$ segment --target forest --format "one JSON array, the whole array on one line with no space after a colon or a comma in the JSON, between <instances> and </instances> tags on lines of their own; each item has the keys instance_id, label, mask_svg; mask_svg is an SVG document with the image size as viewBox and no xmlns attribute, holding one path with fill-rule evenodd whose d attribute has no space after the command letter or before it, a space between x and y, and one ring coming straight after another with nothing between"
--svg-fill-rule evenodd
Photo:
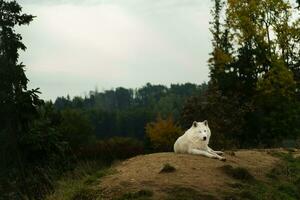
<instances>
[{"instance_id":1,"label":"forest","mask_svg":"<svg viewBox=\"0 0 300 200\"><path fill-rule=\"evenodd\" d=\"M179 123L182 110L186 99L191 96L204 94L207 89L207 84L198 85L189 83L183 84L172 84L169 88L162 85L152 85L148 82L144 87L136 89L128 89L120 87L113 90L107 90L102 92L94 91L90 91L89 96L84 98L80 97L75 97L71 100L70 97L58 97L53 104L54 109L61 112L64 119L69 121L69 116L85 116L88 124L92 126L88 129L94 130L92 134L98 138L105 138L115 136L133 137L139 139L144 139L145 133L145 127L147 123L153 121L159 116L163 118L173 117L172 118ZM83 121L85 120L79 119L77 121ZM71 122L76 124L75 121Z\"/></svg>"},{"instance_id":2,"label":"forest","mask_svg":"<svg viewBox=\"0 0 300 200\"><path fill-rule=\"evenodd\" d=\"M140 154L173 150L174 141L195 121L207 120L212 131L211 147L223 149L290 147L300 147L300 29L299 4L285 0L213 0L211 28L212 40L212 48L208 65L210 72L210 81L199 85L191 83L180 84L174 83L169 86L147 83L141 88L117 88L103 91L93 90L86 97L77 96L72 98L67 94L63 97L57 97L54 102L41 99L39 89L29 89L25 66L19 58L19 52L27 50L20 34L16 32L16 26L29 25L36 17L24 13L20 4L16 1L0 0L0 170L0 199L42 199L54 190L53 183L63 174L74 169L79 163L93 161L108 165L117 159L121 160Z\"/></svg>"}]
</instances>

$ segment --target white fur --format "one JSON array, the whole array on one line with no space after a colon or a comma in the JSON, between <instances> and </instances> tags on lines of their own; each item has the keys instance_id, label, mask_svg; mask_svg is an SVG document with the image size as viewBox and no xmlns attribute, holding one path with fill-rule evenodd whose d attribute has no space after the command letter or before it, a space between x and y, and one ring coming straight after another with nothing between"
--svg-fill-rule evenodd
<instances>
[{"instance_id":1,"label":"white fur","mask_svg":"<svg viewBox=\"0 0 300 200\"><path fill-rule=\"evenodd\" d=\"M207 120L203 121L205 122L193 122L193 125L181 136L177 139L174 145L174 152L177 153L184 153L200 155L206 156L206 157L218 159L224 161L226 160L225 157L219 156L223 154L223 152L219 151L215 151L213 150L208 146L210 137L211 136L211 132L208 126Z\"/></svg>"}]
</instances>

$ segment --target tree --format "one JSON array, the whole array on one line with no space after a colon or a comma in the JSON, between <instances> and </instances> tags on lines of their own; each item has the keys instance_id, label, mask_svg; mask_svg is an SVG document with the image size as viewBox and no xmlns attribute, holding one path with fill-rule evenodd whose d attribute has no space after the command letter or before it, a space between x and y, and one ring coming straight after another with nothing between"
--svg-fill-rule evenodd
<instances>
[{"instance_id":1,"label":"tree","mask_svg":"<svg viewBox=\"0 0 300 200\"><path fill-rule=\"evenodd\" d=\"M123 109L127 108L132 104L133 96L133 91L129 89L124 89L126 88L118 87L120 88L116 88L115 93L116 94L117 106L118 109Z\"/></svg>"},{"instance_id":2,"label":"tree","mask_svg":"<svg viewBox=\"0 0 300 200\"><path fill-rule=\"evenodd\" d=\"M149 83L147 83L146 86L143 87L137 90L136 95L136 100L139 105L146 105L150 107L155 103L162 97L166 94L167 90L167 89L165 86L161 85L152 85Z\"/></svg>"},{"instance_id":3,"label":"tree","mask_svg":"<svg viewBox=\"0 0 300 200\"><path fill-rule=\"evenodd\" d=\"M293 73L287 69L287 67L283 61L277 61L268 73L262 78L257 83L256 110L255 109L256 120L255 125L260 129L256 132L256 136L261 143L266 145L280 145L281 141L285 139L297 139L300 135L299 115L300 111L299 103L295 97L295 93L296 83L293 78Z\"/></svg>"},{"instance_id":4,"label":"tree","mask_svg":"<svg viewBox=\"0 0 300 200\"><path fill-rule=\"evenodd\" d=\"M61 117L62 118L61 123L60 123L58 128L60 132L65 139L70 145L73 150L77 150L82 146L87 144L92 141L94 135L93 132L93 128L90 121L89 120L85 114L81 111L73 109L67 109L63 111L62 110Z\"/></svg>"},{"instance_id":5,"label":"tree","mask_svg":"<svg viewBox=\"0 0 300 200\"><path fill-rule=\"evenodd\" d=\"M21 147L20 142L22 138L26 137L29 131L30 122L36 117L37 113L36 106L42 104L38 97L38 90L28 90L27 86L28 80L24 72L24 65L18 62L19 55L17 51L26 49L25 45L21 42L22 38L21 35L15 32L15 26L28 25L33 19L33 15L23 14L21 6L15 1L8 1L0 0L0 83L0 117L1 123L0 127L1 141L1 165L1 177L18 177L17 181L14 185L12 180L6 180L11 189L16 189L25 193L30 194L29 189L26 183L26 176L24 156L22 154L23 150ZM33 198L28 194L28 199Z\"/></svg>"},{"instance_id":6,"label":"tree","mask_svg":"<svg viewBox=\"0 0 300 200\"><path fill-rule=\"evenodd\" d=\"M221 20L221 16L225 5L225 2L222 0L214 0L214 5L212 9L211 8L211 13L213 18L212 22L210 22L211 27L210 30L213 36L212 42L213 50L211 54L210 53L211 57L209 60L210 74L211 81L214 85L218 84L219 80L220 82L224 76L226 67L228 63L230 63L232 59L230 53L231 47L229 41L229 31L225 20L225 22Z\"/></svg>"},{"instance_id":7,"label":"tree","mask_svg":"<svg viewBox=\"0 0 300 200\"><path fill-rule=\"evenodd\" d=\"M209 60L211 75L211 79L214 84L218 84L219 89L226 95L230 95L238 92L246 98L250 98L254 95L258 78L269 71L272 62L282 59L293 72L299 71L299 39L299 18L292 17L292 7L288 1L280 0L228 0L224 2L220 0L216 0L212 12L213 18L211 31L213 36L212 45L213 43L213 51ZM224 18L219 18L221 14Z\"/></svg>"},{"instance_id":8,"label":"tree","mask_svg":"<svg viewBox=\"0 0 300 200\"><path fill-rule=\"evenodd\" d=\"M243 129L246 123L245 118L246 113L251 110L251 105L245 105L241 106L239 100L239 96L231 96L229 97L222 95L221 91L211 87L210 90L204 95L194 96L188 99L184 105L183 111L181 115L182 117L181 119L182 127L189 128L194 121L201 121L208 120L210 128L212 132L212 136L210 142L212 147L220 149L229 148L238 148L243 147L243 144L249 142L249 140L244 140L243 135Z\"/></svg>"},{"instance_id":9,"label":"tree","mask_svg":"<svg viewBox=\"0 0 300 200\"><path fill-rule=\"evenodd\" d=\"M53 191L53 179L60 175L67 170L72 169L74 162L74 158L70 151L69 144L64 139L58 129L61 122L61 115L54 109L52 104L47 102L37 108L38 115L30 124L28 133L21 138L19 142L20 148L22 151L22 159L26 176L25 182L21 182L20 188L22 189L25 183L29 189L28 191L22 191L15 190L14 193L22 192L24 196L23 198L44 199L47 194ZM19 177L15 177L17 181ZM15 160L15 157L11 158Z\"/></svg>"},{"instance_id":10,"label":"tree","mask_svg":"<svg viewBox=\"0 0 300 200\"><path fill-rule=\"evenodd\" d=\"M299 110L296 103L291 103L292 98L297 98L297 93L299 90L299 38L300 34L299 17L292 17L293 9L289 1L279 0L228 0L227 4L226 15L228 21L229 35L234 50L231 54L233 58L232 62L228 64L227 77L234 76L236 80L227 89L223 94L238 94L243 97L240 101L240 106L249 103L253 105L252 111L245 115L246 122L243 133L249 142L257 145L266 146L275 145L274 141L279 141L285 133L284 129L289 125L290 134L286 134L286 138L292 138L299 137L299 131L296 125L297 124L289 106L293 106L293 110ZM280 116L286 118L279 121ZM225 83L220 81L219 86Z\"/></svg>"},{"instance_id":11,"label":"tree","mask_svg":"<svg viewBox=\"0 0 300 200\"><path fill-rule=\"evenodd\" d=\"M65 156L66 144L61 138L56 128L57 124L59 120L54 112L52 107L44 103L38 96L38 89L29 90L27 87L28 80L24 72L25 65L18 62L19 54L19 50L25 50L26 48L22 41L22 36L15 31L15 26L27 25L35 18L31 15L22 13L22 7L15 1L8 1L0 0L0 102L0 171L0 199L42 199L52 187L51 177L62 172L62 168L67 167L68 160Z\"/></svg>"},{"instance_id":12,"label":"tree","mask_svg":"<svg viewBox=\"0 0 300 200\"><path fill-rule=\"evenodd\" d=\"M299 56L300 20L299 16L291 16L294 11L289 1L281 0L214 0L214 6L212 10L213 19L211 25L213 51L209 60L211 78L208 91L205 98L194 98L185 105L183 114L184 122L190 121L192 116L206 117L215 121L210 123L217 132L222 131L223 138L230 141L233 139L237 145L242 147L274 145L273 139L278 141L282 135L278 131L280 127L275 125L281 113L286 113L285 117L289 120L280 120L286 124L281 127L289 125L292 132L285 135L291 138L299 137L299 128L296 121L299 114L299 107L300 65ZM218 113L213 112L216 108Z\"/></svg>"}]
</instances>

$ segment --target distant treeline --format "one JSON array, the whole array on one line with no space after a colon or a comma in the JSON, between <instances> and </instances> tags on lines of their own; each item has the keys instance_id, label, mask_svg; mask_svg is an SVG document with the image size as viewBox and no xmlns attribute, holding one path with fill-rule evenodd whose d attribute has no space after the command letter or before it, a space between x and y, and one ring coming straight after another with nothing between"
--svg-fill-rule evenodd
<instances>
[{"instance_id":1,"label":"distant treeline","mask_svg":"<svg viewBox=\"0 0 300 200\"><path fill-rule=\"evenodd\" d=\"M86 116L94 135L98 138L104 138L116 136L134 137L141 139L145 139L145 128L146 124L154 120L159 116L163 118L172 117L175 121L179 121L185 103L188 98L195 95L202 95L206 91L208 86L204 83L200 85L190 83L182 84L173 84L169 87L161 85L152 85L149 83L138 89L128 89L121 87L112 90L108 90L101 92L95 91L91 91L88 97L75 97L71 99L68 97L58 97L54 103L54 107L58 110L62 112L62 116L67 120L67 118L72 112L74 117L76 114Z\"/></svg>"}]
</instances>

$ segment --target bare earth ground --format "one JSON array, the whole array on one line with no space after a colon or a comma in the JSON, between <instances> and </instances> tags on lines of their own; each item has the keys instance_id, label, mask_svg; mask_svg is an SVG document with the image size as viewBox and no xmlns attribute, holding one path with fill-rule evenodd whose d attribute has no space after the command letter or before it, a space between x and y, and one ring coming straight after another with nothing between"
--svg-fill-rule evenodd
<instances>
[{"instance_id":1,"label":"bare earth ground","mask_svg":"<svg viewBox=\"0 0 300 200\"><path fill-rule=\"evenodd\" d=\"M103 199L110 199L128 192L135 192L143 189L153 191L153 199L164 199L166 192L169 188L180 187L191 188L205 194L212 194L218 197L221 192L231 190L229 185L237 182L233 179L225 174L220 168L225 165L230 165L234 167L241 167L247 169L256 179L264 181L266 178L265 174L271 170L274 166L280 162L278 158L271 155L270 151L285 151L281 149L275 150L241 150L233 152L225 152L226 162L195 155L168 153L160 153L145 155L134 157L118 164L113 167L116 173L102 178L101 181L97 187L100 187L102 192ZM171 173L159 173L165 163L168 163L176 168L176 171Z\"/></svg>"}]
</instances>

